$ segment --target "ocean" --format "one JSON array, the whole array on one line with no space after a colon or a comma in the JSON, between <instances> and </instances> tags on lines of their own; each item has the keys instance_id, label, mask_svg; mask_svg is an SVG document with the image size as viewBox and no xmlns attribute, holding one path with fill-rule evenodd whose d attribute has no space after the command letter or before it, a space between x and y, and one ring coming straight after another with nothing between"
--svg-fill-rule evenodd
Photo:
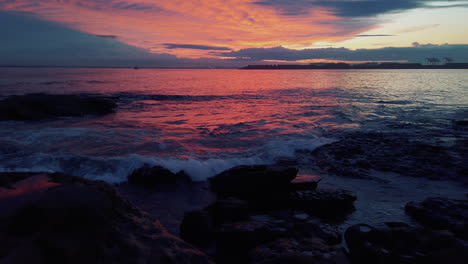
<instances>
[{"instance_id":1,"label":"ocean","mask_svg":"<svg viewBox=\"0 0 468 264\"><path fill-rule=\"evenodd\" d=\"M384 181L343 178L318 172L309 153L317 148L336 141L350 133L396 133L409 139L450 146L459 140L468 140L468 130L454 127L453 121L468 119L468 70L216 70L166 69L50 69L1 68L0 73L0 99L13 95L34 93L75 94L98 94L113 97L119 105L114 114L73 118L62 118L33 122L0 122L0 171L58 171L91 179L117 183L125 182L128 174L145 164L163 166L174 172L185 170L194 180L201 181L235 165L289 163L300 168L301 173L321 174L323 186L335 186L357 190L361 203L372 204L373 211L362 211L361 219L368 214L382 211L381 220L391 213L397 202L399 211L404 201L439 195L462 197L467 193L465 186L449 181L435 181L386 173L377 173Z\"/></svg>"}]
</instances>

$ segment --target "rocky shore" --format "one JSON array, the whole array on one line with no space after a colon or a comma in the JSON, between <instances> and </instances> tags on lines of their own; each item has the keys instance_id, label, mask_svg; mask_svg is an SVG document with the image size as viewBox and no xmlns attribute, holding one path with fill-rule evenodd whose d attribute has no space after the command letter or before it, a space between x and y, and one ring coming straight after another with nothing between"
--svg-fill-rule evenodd
<instances>
[{"instance_id":1,"label":"rocky shore","mask_svg":"<svg viewBox=\"0 0 468 264\"><path fill-rule=\"evenodd\" d=\"M128 183L115 186L99 181L91 181L59 173L0 173L0 263L7 263L373 263L465 263L468 258L468 200L453 200L441 197L409 202L405 212L415 220L411 223L389 222L373 227L364 223L341 230L340 225L354 210L354 201L359 198L350 190L322 189L317 178L299 174L297 168L256 165L234 167L211 178L205 183L195 183L183 172L173 173L161 167L143 167L130 174ZM143 202L151 197L164 201L164 197L185 197L191 206L173 205L178 214L168 215ZM172 216L178 224L180 238L171 234L159 223L158 218L169 220Z\"/></svg>"},{"instance_id":2,"label":"rocky shore","mask_svg":"<svg viewBox=\"0 0 468 264\"><path fill-rule=\"evenodd\" d=\"M0 121L34 121L59 117L76 117L88 115L99 115L112 113L118 105L110 98L98 95L75 94L71 95L45 94L26 94L28 95L12 96L0 101Z\"/></svg>"}]
</instances>

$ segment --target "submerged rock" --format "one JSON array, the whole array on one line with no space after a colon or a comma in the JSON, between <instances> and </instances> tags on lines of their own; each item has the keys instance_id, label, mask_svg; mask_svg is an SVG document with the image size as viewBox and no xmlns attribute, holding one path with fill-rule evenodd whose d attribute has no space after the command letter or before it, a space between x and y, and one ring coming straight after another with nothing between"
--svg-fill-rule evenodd
<instances>
[{"instance_id":1,"label":"submerged rock","mask_svg":"<svg viewBox=\"0 0 468 264\"><path fill-rule=\"evenodd\" d=\"M176 174L161 166L157 166L151 167L145 164L145 166L134 171L128 177L128 183L130 184L142 186L146 188L161 188L176 187L184 184L188 184L192 182L191 178L187 174L182 171Z\"/></svg>"},{"instance_id":2,"label":"submerged rock","mask_svg":"<svg viewBox=\"0 0 468 264\"><path fill-rule=\"evenodd\" d=\"M362 224L351 226L345 233L345 238L353 263L372 264L416 263L433 264L451 263L458 264L466 263L468 256L468 247L465 242L459 240L453 236L453 234L447 231L436 231L424 228L413 227L403 223L388 223L387 227L379 228L375 228L371 226Z\"/></svg>"},{"instance_id":3,"label":"submerged rock","mask_svg":"<svg viewBox=\"0 0 468 264\"><path fill-rule=\"evenodd\" d=\"M112 113L117 106L116 103L108 98L88 95L63 95L41 94L27 94L29 95L12 96L0 101L0 121L14 120L23 121L29 121L45 119L56 117L75 117L87 115L99 115Z\"/></svg>"},{"instance_id":4,"label":"submerged rock","mask_svg":"<svg viewBox=\"0 0 468 264\"><path fill-rule=\"evenodd\" d=\"M423 202L411 202L406 205L405 209L406 213L420 223L431 228L451 230L456 235L464 239L468 239L468 200L457 200L440 197L426 198Z\"/></svg>"},{"instance_id":5,"label":"submerged rock","mask_svg":"<svg viewBox=\"0 0 468 264\"><path fill-rule=\"evenodd\" d=\"M103 182L95 182L58 173L48 174L31 174L25 178L14 173L1 173L0 178L9 179L10 188L0 188L0 239L2 246L0 250L0 263L211 263L210 259L204 254L178 238L168 233L158 222L153 220L120 196L111 185Z\"/></svg>"}]
</instances>

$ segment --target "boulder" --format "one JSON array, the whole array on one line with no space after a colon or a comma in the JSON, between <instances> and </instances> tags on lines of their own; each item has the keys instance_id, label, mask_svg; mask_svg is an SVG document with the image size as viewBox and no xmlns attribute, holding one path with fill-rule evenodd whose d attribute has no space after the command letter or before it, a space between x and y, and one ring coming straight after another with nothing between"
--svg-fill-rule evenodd
<instances>
[{"instance_id":1,"label":"boulder","mask_svg":"<svg viewBox=\"0 0 468 264\"><path fill-rule=\"evenodd\" d=\"M232 196L252 199L264 195L271 195L280 192L287 191L287 188L291 182L297 175L298 169L294 168L289 168L275 167L263 165L241 165L225 171L213 177L209 178L212 190L222 197Z\"/></svg>"},{"instance_id":2,"label":"boulder","mask_svg":"<svg viewBox=\"0 0 468 264\"><path fill-rule=\"evenodd\" d=\"M214 203L205 209L209 212L212 217L213 221L218 224L229 222L246 220L250 214L255 212L250 206L248 201L243 200L233 197L229 197L227 198L218 200Z\"/></svg>"},{"instance_id":3,"label":"boulder","mask_svg":"<svg viewBox=\"0 0 468 264\"><path fill-rule=\"evenodd\" d=\"M219 263L248 263L249 257L249 252L258 245L272 240L282 235L286 235L286 229L279 228L270 224L268 221L250 220L247 221L226 223L221 225L216 235L217 241L216 247L217 251L215 260Z\"/></svg>"},{"instance_id":4,"label":"boulder","mask_svg":"<svg viewBox=\"0 0 468 264\"><path fill-rule=\"evenodd\" d=\"M100 96L84 95L64 95L42 94L27 94L29 95L12 96L0 101L0 121L14 120L21 121L29 121L45 119L57 117L75 117L87 115L99 115L112 113L117 106L115 102L109 98Z\"/></svg>"},{"instance_id":5,"label":"boulder","mask_svg":"<svg viewBox=\"0 0 468 264\"><path fill-rule=\"evenodd\" d=\"M198 247L203 248L208 248L213 240L215 228L212 217L207 210L193 210L195 211L186 212L180 226L180 234L181 238L190 243Z\"/></svg>"},{"instance_id":6,"label":"boulder","mask_svg":"<svg viewBox=\"0 0 468 264\"><path fill-rule=\"evenodd\" d=\"M137 169L131 173L128 177L128 183L133 185L137 185L152 189L177 187L182 185L192 183L191 177L182 171L176 174L163 167L159 166L155 166L151 167L149 165L145 165L144 167Z\"/></svg>"},{"instance_id":7,"label":"boulder","mask_svg":"<svg viewBox=\"0 0 468 264\"><path fill-rule=\"evenodd\" d=\"M310 175L302 174L301 175L297 175L291 182L291 190L295 191L310 190L314 190L317 188L318 184L320 181L320 177L314 175Z\"/></svg>"},{"instance_id":8,"label":"boulder","mask_svg":"<svg viewBox=\"0 0 468 264\"><path fill-rule=\"evenodd\" d=\"M436 231L424 228L417 227L413 227L403 223L389 223L386 227L378 228L363 224L355 225L347 229L345 233L345 238L353 263L373 264L414 263L440 263L465 263L468 258L468 246L463 242L454 237L453 234L447 231Z\"/></svg>"},{"instance_id":9,"label":"boulder","mask_svg":"<svg viewBox=\"0 0 468 264\"><path fill-rule=\"evenodd\" d=\"M58 173L46 174L31 174L27 177L13 173L1 173L0 178L8 178L9 188L0 187L0 240L2 245L0 249L0 263L198 263L212 263L205 254L178 238L170 234L156 221L121 197L111 185L99 181L95 182Z\"/></svg>"},{"instance_id":10,"label":"boulder","mask_svg":"<svg viewBox=\"0 0 468 264\"><path fill-rule=\"evenodd\" d=\"M463 239L468 239L468 200L457 200L440 197L426 198L423 202L410 202L405 207L405 212L418 222L431 228L438 229L445 229L450 230Z\"/></svg>"}]
</instances>

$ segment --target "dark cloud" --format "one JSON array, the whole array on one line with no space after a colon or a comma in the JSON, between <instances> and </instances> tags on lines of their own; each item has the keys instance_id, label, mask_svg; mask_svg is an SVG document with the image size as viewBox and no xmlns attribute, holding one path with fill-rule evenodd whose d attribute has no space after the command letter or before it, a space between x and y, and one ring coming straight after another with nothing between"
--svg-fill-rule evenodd
<instances>
[{"instance_id":1,"label":"dark cloud","mask_svg":"<svg viewBox=\"0 0 468 264\"><path fill-rule=\"evenodd\" d=\"M311 10L315 8L323 8L328 10L341 17L370 17L382 14L402 11L417 8L426 7L430 8L434 7L438 8L447 7L452 7L455 5L437 6L430 5L430 4L438 1L426 0L360 0L356 1L350 0L336 0L332 1L328 0L262 0L254 2L254 4L272 7L278 10L281 14L291 16L298 16L308 14L308 10ZM452 2L458 6L468 6L468 1L452 0L446 0L446 2Z\"/></svg>"},{"instance_id":2,"label":"dark cloud","mask_svg":"<svg viewBox=\"0 0 468 264\"><path fill-rule=\"evenodd\" d=\"M119 37L115 35L95 35L95 36L103 38L113 39L117 39Z\"/></svg>"},{"instance_id":3,"label":"dark cloud","mask_svg":"<svg viewBox=\"0 0 468 264\"><path fill-rule=\"evenodd\" d=\"M201 45L189 44L183 44L167 43L163 43L164 47L168 49L188 49L207 50L213 50L228 51L232 50L231 48L218 46Z\"/></svg>"},{"instance_id":4,"label":"dark cloud","mask_svg":"<svg viewBox=\"0 0 468 264\"><path fill-rule=\"evenodd\" d=\"M363 34L361 35L357 35L354 37L389 37L394 36L396 35L382 34Z\"/></svg>"},{"instance_id":5,"label":"dark cloud","mask_svg":"<svg viewBox=\"0 0 468 264\"><path fill-rule=\"evenodd\" d=\"M241 58L255 60L271 60L292 61L318 59L352 61L396 61L407 60L413 62L421 62L427 57L453 57L457 61L468 61L468 44L456 45L448 45L450 44L438 45L428 44L422 45L418 43L416 46L413 42L413 47L388 47L377 49L364 49L352 50L345 48L327 48L313 49L295 50L282 47L266 48L258 48L244 49L237 51L222 53L223 57Z\"/></svg>"}]
</instances>

